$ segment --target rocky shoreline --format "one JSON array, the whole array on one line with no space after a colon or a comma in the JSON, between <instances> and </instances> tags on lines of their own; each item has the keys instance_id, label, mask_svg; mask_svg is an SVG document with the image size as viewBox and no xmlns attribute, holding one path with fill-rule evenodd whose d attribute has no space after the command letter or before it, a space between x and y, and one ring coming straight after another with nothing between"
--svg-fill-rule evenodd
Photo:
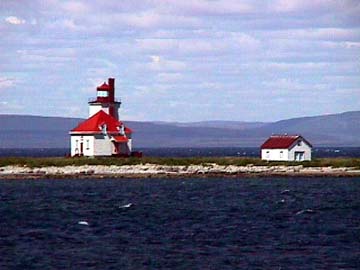
<instances>
[{"instance_id":1,"label":"rocky shoreline","mask_svg":"<svg viewBox=\"0 0 360 270\"><path fill-rule=\"evenodd\" d=\"M335 177L360 177L360 169L348 167L335 168L333 167L303 167L302 165L292 166L259 166L249 165L245 166L227 165L220 165L213 163L201 165L177 166L150 164L128 165L117 166L113 165L109 166L101 165L91 165L75 166L31 168L26 166L8 166L0 167L0 179L45 179L52 178L56 179L73 178L91 178L95 179L104 178L153 178L164 177L168 178L201 177L238 177L236 176L249 177L280 176L287 177L305 176L312 177L318 176L321 177L326 177L330 176Z\"/></svg>"}]
</instances>

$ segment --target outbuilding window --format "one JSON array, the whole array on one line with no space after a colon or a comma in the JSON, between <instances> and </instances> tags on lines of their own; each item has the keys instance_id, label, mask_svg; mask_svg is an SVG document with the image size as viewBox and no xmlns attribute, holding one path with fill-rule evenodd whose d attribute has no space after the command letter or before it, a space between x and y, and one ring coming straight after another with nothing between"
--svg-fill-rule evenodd
<instances>
[{"instance_id":1,"label":"outbuilding window","mask_svg":"<svg viewBox=\"0 0 360 270\"><path fill-rule=\"evenodd\" d=\"M283 157L283 151L280 151L280 159L284 158Z\"/></svg>"},{"instance_id":2,"label":"outbuilding window","mask_svg":"<svg viewBox=\"0 0 360 270\"><path fill-rule=\"evenodd\" d=\"M90 142L88 138L86 141L86 150L89 150L90 148Z\"/></svg>"}]
</instances>

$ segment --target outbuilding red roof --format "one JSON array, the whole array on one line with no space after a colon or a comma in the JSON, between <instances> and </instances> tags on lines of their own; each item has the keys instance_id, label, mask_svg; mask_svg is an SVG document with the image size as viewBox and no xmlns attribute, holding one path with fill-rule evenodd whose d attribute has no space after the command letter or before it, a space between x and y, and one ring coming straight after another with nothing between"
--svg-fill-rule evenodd
<instances>
[{"instance_id":1,"label":"outbuilding red roof","mask_svg":"<svg viewBox=\"0 0 360 270\"><path fill-rule=\"evenodd\" d=\"M97 87L98 90L109 90L110 88L110 86L104 82L102 85Z\"/></svg>"},{"instance_id":2,"label":"outbuilding red roof","mask_svg":"<svg viewBox=\"0 0 360 270\"><path fill-rule=\"evenodd\" d=\"M125 134L131 134L133 132L132 129L131 129L127 127L125 127Z\"/></svg>"},{"instance_id":3,"label":"outbuilding red roof","mask_svg":"<svg viewBox=\"0 0 360 270\"><path fill-rule=\"evenodd\" d=\"M262 144L261 149L287 149L294 144L297 140L301 138L304 141L311 146L312 145L302 138L302 136L298 135L273 135Z\"/></svg>"},{"instance_id":4,"label":"outbuilding red roof","mask_svg":"<svg viewBox=\"0 0 360 270\"><path fill-rule=\"evenodd\" d=\"M106 129L107 133L114 133L118 134L120 131L120 126L124 124L113 117L101 110L86 120L82 122L76 127L69 132L72 133L102 133L104 127L106 124ZM131 129L125 127L125 133L130 134L128 133L133 133Z\"/></svg>"},{"instance_id":5,"label":"outbuilding red roof","mask_svg":"<svg viewBox=\"0 0 360 270\"><path fill-rule=\"evenodd\" d=\"M112 139L116 142L121 142L119 143L124 142L128 142L128 138L122 135L114 135L116 136L112 136Z\"/></svg>"}]
</instances>

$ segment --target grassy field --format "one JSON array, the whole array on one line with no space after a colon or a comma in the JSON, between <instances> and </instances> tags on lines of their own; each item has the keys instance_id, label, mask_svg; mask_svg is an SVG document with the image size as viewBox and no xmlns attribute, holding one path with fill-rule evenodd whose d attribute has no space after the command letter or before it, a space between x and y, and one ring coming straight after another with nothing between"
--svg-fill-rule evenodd
<instances>
[{"instance_id":1,"label":"grassy field","mask_svg":"<svg viewBox=\"0 0 360 270\"><path fill-rule=\"evenodd\" d=\"M193 165L205 165L211 163L215 163L219 165L232 165L245 166L251 164L255 166L262 166L285 165L289 166L296 165L302 165L305 167L326 167L330 166L335 167L353 167L360 168L360 158L319 158L309 162L271 162L263 161L258 158L226 157L202 157L180 158L163 158L155 157L133 158L88 158L84 157L78 158L50 157L46 158L10 157L0 158L0 167L10 165L14 165L32 167L61 166L73 165L77 166L86 165L130 165L152 163L150 164L169 165L182 165L186 166Z\"/></svg>"}]
</instances>

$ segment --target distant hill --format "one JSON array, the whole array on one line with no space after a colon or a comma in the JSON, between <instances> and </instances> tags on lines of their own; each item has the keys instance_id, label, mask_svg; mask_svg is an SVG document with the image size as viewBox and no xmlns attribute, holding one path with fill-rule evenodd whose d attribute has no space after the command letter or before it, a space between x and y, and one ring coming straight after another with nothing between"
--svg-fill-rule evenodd
<instances>
[{"instance_id":1,"label":"distant hill","mask_svg":"<svg viewBox=\"0 0 360 270\"><path fill-rule=\"evenodd\" d=\"M266 125L268 123L260 122L252 122L232 121L228 121L214 120L216 121L212 121L190 122L186 123L178 122L154 122L152 123L159 124L163 124L167 125L171 124L176 126L179 127L200 127L221 128L243 130L253 128L261 127Z\"/></svg>"},{"instance_id":2,"label":"distant hill","mask_svg":"<svg viewBox=\"0 0 360 270\"><path fill-rule=\"evenodd\" d=\"M134 146L138 148L145 147L245 147L259 146L269 135L286 133L293 134L300 134L304 136L315 146L360 146L360 111L337 114L289 119L272 123L225 121L211 121L187 123L155 122L123 121L134 130ZM84 119L76 118L46 117L21 115L0 115L0 148L64 148L69 147L69 130L73 128Z\"/></svg>"},{"instance_id":3,"label":"distant hill","mask_svg":"<svg viewBox=\"0 0 360 270\"><path fill-rule=\"evenodd\" d=\"M83 119L76 118L48 117L21 115L0 115L0 148L60 148L69 147L69 138L68 131L74 127Z\"/></svg>"},{"instance_id":4,"label":"distant hill","mask_svg":"<svg viewBox=\"0 0 360 270\"><path fill-rule=\"evenodd\" d=\"M348 112L337 114L309 117L297 118L279 121L259 128L260 129L253 130L260 136L265 136L269 134L277 133L281 134L285 133L294 134L301 134L311 141L314 145L321 146L360 146L360 111L354 111L352 112Z\"/></svg>"}]
</instances>

